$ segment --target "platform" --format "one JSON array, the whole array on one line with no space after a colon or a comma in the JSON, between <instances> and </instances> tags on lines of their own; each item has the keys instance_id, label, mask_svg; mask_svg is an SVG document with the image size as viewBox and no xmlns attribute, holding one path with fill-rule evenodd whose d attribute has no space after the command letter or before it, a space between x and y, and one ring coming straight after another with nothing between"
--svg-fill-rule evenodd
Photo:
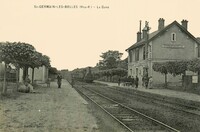
<instances>
[{"instance_id":1,"label":"platform","mask_svg":"<svg viewBox=\"0 0 200 132\"><path fill-rule=\"evenodd\" d=\"M122 87L120 88L132 89L145 93L157 96L162 96L169 99L171 99L169 98L178 100L182 101L185 101L187 103L195 104L200 106L200 95L186 92L177 91L168 89L160 88L156 88L146 89L146 88L142 86L138 86L138 88L137 89L131 86L118 86L118 84L117 83L107 82L99 81L95 80L94 82L103 84L107 84L109 86Z\"/></svg>"},{"instance_id":2,"label":"platform","mask_svg":"<svg viewBox=\"0 0 200 132\"><path fill-rule=\"evenodd\" d=\"M58 88L56 82L52 82L50 88L46 87L46 85L39 87L35 89L35 93L19 93L18 92L19 96L2 100L0 100L0 132L23 132L21 131L30 132L91 132L93 131L98 132L98 126L96 118L92 114L88 108L87 101L85 101L67 81L63 79L62 86L61 88Z\"/></svg>"}]
</instances>

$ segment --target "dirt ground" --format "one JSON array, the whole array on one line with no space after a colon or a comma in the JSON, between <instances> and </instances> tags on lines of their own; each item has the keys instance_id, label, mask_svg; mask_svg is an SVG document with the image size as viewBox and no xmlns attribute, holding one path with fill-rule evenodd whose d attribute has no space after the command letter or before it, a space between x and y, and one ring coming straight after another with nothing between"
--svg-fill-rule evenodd
<instances>
[{"instance_id":1,"label":"dirt ground","mask_svg":"<svg viewBox=\"0 0 200 132\"><path fill-rule=\"evenodd\" d=\"M0 97L0 132L100 132L99 127L95 118L90 111L87 106L87 102L79 96L77 92L72 88L67 81L63 81L62 89L57 88L56 82L51 83L51 87L49 88L43 86L35 89L36 93L18 93L14 95L11 95L7 97Z\"/></svg>"}]
</instances>

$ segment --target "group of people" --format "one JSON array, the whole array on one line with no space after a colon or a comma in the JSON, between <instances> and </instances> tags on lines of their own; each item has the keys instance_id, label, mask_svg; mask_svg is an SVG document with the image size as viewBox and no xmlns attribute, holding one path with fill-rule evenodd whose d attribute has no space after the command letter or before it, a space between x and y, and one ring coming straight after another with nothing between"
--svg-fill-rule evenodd
<instances>
[{"instance_id":1,"label":"group of people","mask_svg":"<svg viewBox=\"0 0 200 132\"><path fill-rule=\"evenodd\" d=\"M152 76L148 77L148 75L144 75L142 78L142 86L146 88L147 90L147 88L151 88L152 86L153 80ZM132 79L129 75L128 79L129 78L128 80L133 84L131 85L135 86L135 88L138 88L139 83L139 79L137 75L136 75L135 79L133 76ZM121 81L120 77L118 81L118 87L120 85Z\"/></svg>"},{"instance_id":2,"label":"group of people","mask_svg":"<svg viewBox=\"0 0 200 132\"><path fill-rule=\"evenodd\" d=\"M144 86L147 90L147 88L151 88L152 86L153 80L152 76L148 77L149 76L143 76L142 79L142 86Z\"/></svg>"}]
</instances>

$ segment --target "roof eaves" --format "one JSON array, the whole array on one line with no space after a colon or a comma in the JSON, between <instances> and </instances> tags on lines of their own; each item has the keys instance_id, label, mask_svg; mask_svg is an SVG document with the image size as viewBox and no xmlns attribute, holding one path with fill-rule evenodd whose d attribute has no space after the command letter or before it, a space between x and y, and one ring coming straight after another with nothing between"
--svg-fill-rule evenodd
<instances>
[{"instance_id":1,"label":"roof eaves","mask_svg":"<svg viewBox=\"0 0 200 132\"><path fill-rule=\"evenodd\" d=\"M134 44L124 51L132 50L131 49L144 45L146 42L144 39Z\"/></svg>"},{"instance_id":2,"label":"roof eaves","mask_svg":"<svg viewBox=\"0 0 200 132\"><path fill-rule=\"evenodd\" d=\"M175 20L176 21L174 21L170 24L165 27L161 30L156 33L154 33L156 34L150 37L152 38L149 38L148 42L149 42L156 38L163 33L168 29L175 24L183 31L187 34L189 35L187 36L190 36L193 40L199 44L200 44L200 40L199 40L196 38L188 31ZM141 41L134 44L130 47L127 49L125 50L127 51L134 48L141 46L147 42L144 40L142 41L141 39Z\"/></svg>"},{"instance_id":3,"label":"roof eaves","mask_svg":"<svg viewBox=\"0 0 200 132\"><path fill-rule=\"evenodd\" d=\"M177 24L179 23L176 21L173 22L165 27L161 30L155 35L148 40L151 41L160 35L172 26L172 25Z\"/></svg>"},{"instance_id":4,"label":"roof eaves","mask_svg":"<svg viewBox=\"0 0 200 132\"><path fill-rule=\"evenodd\" d=\"M178 25L180 29L181 27L181 30L185 32L188 36L192 38L196 43L200 44L200 41L195 37L187 30L182 26L179 24Z\"/></svg>"},{"instance_id":5,"label":"roof eaves","mask_svg":"<svg viewBox=\"0 0 200 132\"><path fill-rule=\"evenodd\" d=\"M187 30L176 21L173 22L164 28L154 36L148 40L151 41L160 35L168 29L175 24L184 32L189 36L196 42L199 44L200 44L200 41L196 40L198 39L196 38Z\"/></svg>"}]
</instances>

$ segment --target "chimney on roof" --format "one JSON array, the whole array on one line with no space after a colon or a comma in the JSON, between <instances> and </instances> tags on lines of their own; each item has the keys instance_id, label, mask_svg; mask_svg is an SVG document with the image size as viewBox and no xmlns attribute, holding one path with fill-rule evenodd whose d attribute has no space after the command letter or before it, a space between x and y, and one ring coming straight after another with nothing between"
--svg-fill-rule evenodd
<instances>
[{"instance_id":1,"label":"chimney on roof","mask_svg":"<svg viewBox=\"0 0 200 132\"><path fill-rule=\"evenodd\" d=\"M142 30L143 34L142 32L143 36L143 39L147 39L147 29L145 28Z\"/></svg>"},{"instance_id":2,"label":"chimney on roof","mask_svg":"<svg viewBox=\"0 0 200 132\"><path fill-rule=\"evenodd\" d=\"M141 32L137 32L137 41L138 43L141 39L141 35L142 33Z\"/></svg>"},{"instance_id":3,"label":"chimney on roof","mask_svg":"<svg viewBox=\"0 0 200 132\"><path fill-rule=\"evenodd\" d=\"M162 18L161 17L158 21L158 30L162 30L164 28L164 24L165 20Z\"/></svg>"},{"instance_id":4,"label":"chimney on roof","mask_svg":"<svg viewBox=\"0 0 200 132\"><path fill-rule=\"evenodd\" d=\"M187 30L188 25L188 21L183 19L181 22L183 27Z\"/></svg>"},{"instance_id":5,"label":"chimney on roof","mask_svg":"<svg viewBox=\"0 0 200 132\"><path fill-rule=\"evenodd\" d=\"M147 24L150 22L145 21L145 26L142 31L143 33L143 39L146 39L144 40L148 39L148 33L150 29L149 25Z\"/></svg>"},{"instance_id":6,"label":"chimney on roof","mask_svg":"<svg viewBox=\"0 0 200 132\"><path fill-rule=\"evenodd\" d=\"M141 33L142 35L141 30L141 21L140 19L140 24L139 31L137 33L137 41L138 43L141 39Z\"/></svg>"}]
</instances>

